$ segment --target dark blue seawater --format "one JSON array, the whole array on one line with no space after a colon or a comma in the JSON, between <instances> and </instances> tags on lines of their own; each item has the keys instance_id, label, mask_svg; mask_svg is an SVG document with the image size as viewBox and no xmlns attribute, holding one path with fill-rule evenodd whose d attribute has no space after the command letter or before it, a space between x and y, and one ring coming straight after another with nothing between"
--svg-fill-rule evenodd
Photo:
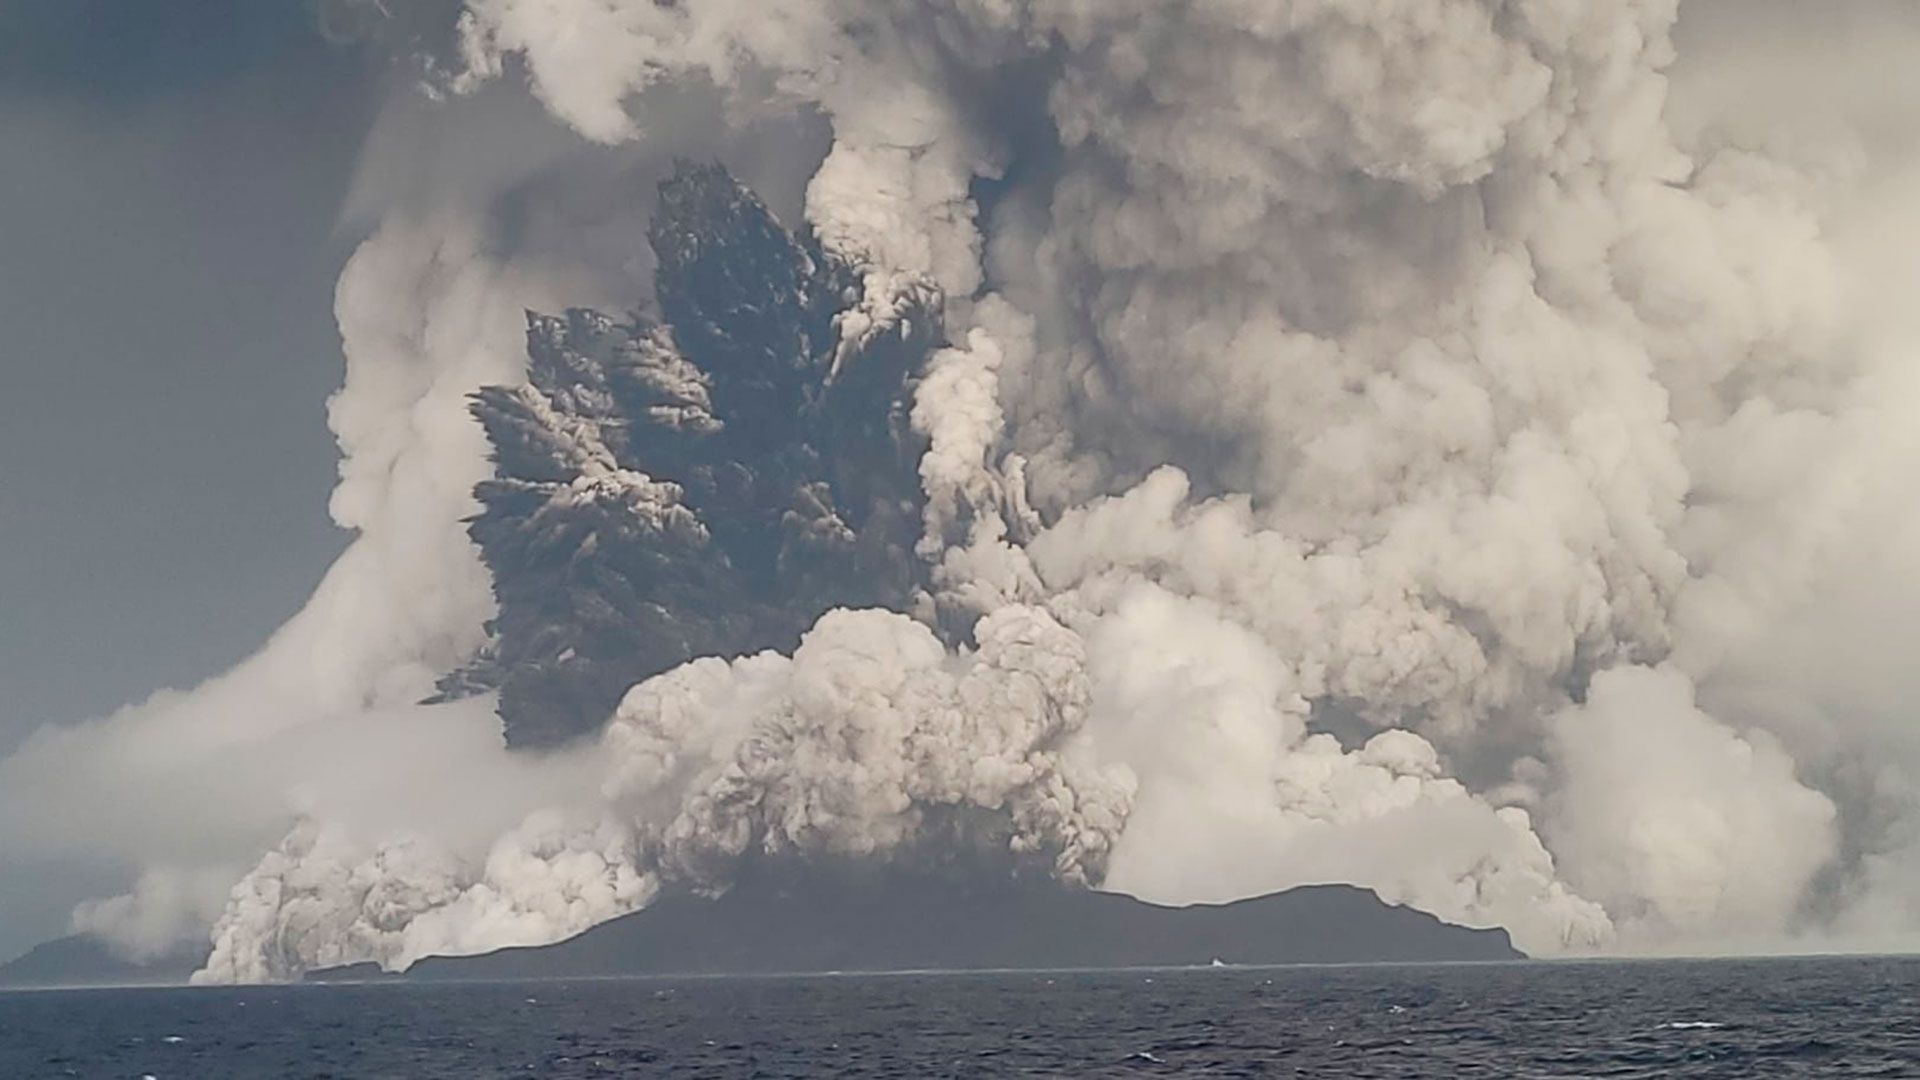
<instances>
[{"instance_id":1,"label":"dark blue seawater","mask_svg":"<svg viewBox=\"0 0 1920 1080\"><path fill-rule=\"evenodd\" d=\"M953 1076L1663 1077L1920 1077L1920 960L1818 959L1726 962L1663 962L753 978L0 993L0 1077L186 1078L748 1076L774 1077Z\"/></svg>"}]
</instances>

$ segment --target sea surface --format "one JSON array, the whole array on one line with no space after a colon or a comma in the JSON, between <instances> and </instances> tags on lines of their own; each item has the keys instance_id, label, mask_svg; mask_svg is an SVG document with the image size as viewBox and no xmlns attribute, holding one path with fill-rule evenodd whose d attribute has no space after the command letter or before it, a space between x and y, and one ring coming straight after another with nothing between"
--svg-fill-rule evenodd
<instances>
[{"instance_id":1,"label":"sea surface","mask_svg":"<svg viewBox=\"0 0 1920 1080\"><path fill-rule=\"evenodd\" d=\"M1920 1077L1920 959L1741 960L1256 969L1227 968L1086 973L990 973L14 992L0 994L0 1077L235 1078L734 1077L1213 1076L1404 1077Z\"/></svg>"}]
</instances>

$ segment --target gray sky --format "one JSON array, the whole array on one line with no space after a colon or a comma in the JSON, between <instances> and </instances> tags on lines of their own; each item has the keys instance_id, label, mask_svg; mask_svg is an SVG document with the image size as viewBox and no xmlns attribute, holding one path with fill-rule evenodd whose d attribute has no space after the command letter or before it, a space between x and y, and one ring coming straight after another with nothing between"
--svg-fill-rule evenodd
<instances>
[{"instance_id":1,"label":"gray sky","mask_svg":"<svg viewBox=\"0 0 1920 1080\"><path fill-rule=\"evenodd\" d=\"M333 283L356 238L334 228L381 80L363 52L325 42L300 0L64 0L58 3L0 3L0 342L0 753L40 723L99 715L162 686L187 686L232 664L292 613L348 538L325 517L335 458L323 408L343 369L331 313Z\"/></svg>"}]
</instances>

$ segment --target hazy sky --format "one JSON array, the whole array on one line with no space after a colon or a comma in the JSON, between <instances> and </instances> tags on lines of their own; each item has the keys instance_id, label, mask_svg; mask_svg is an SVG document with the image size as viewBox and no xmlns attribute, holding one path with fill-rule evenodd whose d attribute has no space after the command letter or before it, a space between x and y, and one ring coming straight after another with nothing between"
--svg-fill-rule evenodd
<instances>
[{"instance_id":1,"label":"hazy sky","mask_svg":"<svg viewBox=\"0 0 1920 1080\"><path fill-rule=\"evenodd\" d=\"M41 722L99 715L162 686L188 686L247 653L298 606L347 538L325 517L335 460L322 406L342 371L331 311L332 285L356 238L334 227L363 135L377 105L375 71L360 51L327 43L299 0L65 1L0 5L0 126L7 162L0 170L0 362L6 374L0 421L0 752Z\"/></svg>"}]
</instances>

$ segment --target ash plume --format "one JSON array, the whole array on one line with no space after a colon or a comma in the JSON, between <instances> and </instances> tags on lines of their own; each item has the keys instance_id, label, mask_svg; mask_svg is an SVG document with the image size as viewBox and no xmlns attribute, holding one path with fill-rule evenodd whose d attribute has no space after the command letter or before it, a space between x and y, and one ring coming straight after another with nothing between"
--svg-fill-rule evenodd
<instances>
[{"instance_id":1,"label":"ash plume","mask_svg":"<svg viewBox=\"0 0 1920 1080\"><path fill-rule=\"evenodd\" d=\"M475 489L482 508L469 530L492 574L499 611L487 655L442 683L447 693L497 689L509 746L548 746L597 731L630 686L694 658L793 649L804 630L831 606L907 608L918 587L918 568L909 554L919 526L918 439L906 417L911 386L939 332L939 312L908 304L885 330L866 326L858 342L842 342L838 325L857 290L853 268L809 237L791 235L721 167L684 165L662 184L651 233L661 320L623 321L586 309L528 317L528 385L482 388L472 406L493 447L496 475Z\"/></svg>"},{"instance_id":2,"label":"ash plume","mask_svg":"<svg viewBox=\"0 0 1920 1080\"><path fill-rule=\"evenodd\" d=\"M293 805L301 821L232 891L204 981L290 978L311 966L551 942L679 888L715 892L764 860L905 860L984 851L1001 867L1178 904L1341 880L1468 925L1504 925L1530 953L1908 943L1920 916L1920 746L1900 734L1914 685L1861 624L1908 628L1920 602L1911 549L1915 322L1892 281L1908 280L1920 216L1897 182L1920 157L1873 126L1743 112L1745 68L1715 49L1732 6L1716 0L1440 0L1411 9L1363 2L708 0L468 0L448 89L477 101L516 80L583 139L657 174L671 150L708 158L663 97L699 86L717 102L702 133L739 158L739 133L778 123L827 133L815 168L762 194L701 165L512 257L476 241L502 206L480 199L466 218L395 212L342 280L350 380L334 412L347 460L335 513L367 530L342 583L408 585L386 646L336 635L368 660L329 691L464 733L496 708L513 750L471 754L504 783L483 827L425 810L350 814L336 797ZM1807 65L1838 101L1874 98L1844 77L1845 50L1808 42ZM138 716L73 745L189 722L218 688L158 720ZM1849 0L1864 32L1908 33L1878 0ZM45 739L22 762L78 760Z\"/></svg>"}]
</instances>

